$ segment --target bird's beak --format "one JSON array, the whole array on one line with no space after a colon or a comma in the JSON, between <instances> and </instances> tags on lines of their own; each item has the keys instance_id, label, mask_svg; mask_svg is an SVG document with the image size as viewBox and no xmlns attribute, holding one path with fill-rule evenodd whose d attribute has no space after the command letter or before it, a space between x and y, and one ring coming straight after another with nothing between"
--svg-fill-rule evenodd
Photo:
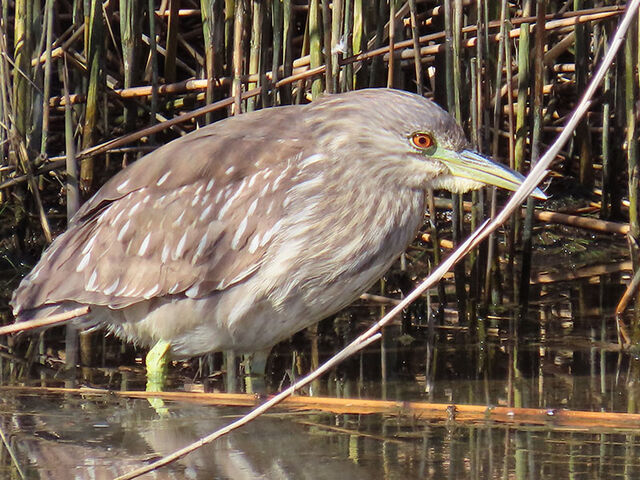
<instances>
[{"instance_id":1,"label":"bird's beak","mask_svg":"<svg viewBox=\"0 0 640 480\"><path fill-rule=\"evenodd\" d=\"M437 147L433 153L429 153L429 156L436 159L444 164L450 171L452 175L478 182L503 188L508 190L515 191L521 185L524 180L523 175L470 150L465 150L457 152L439 147ZM530 194L535 198L546 201L547 197L538 187Z\"/></svg>"}]
</instances>

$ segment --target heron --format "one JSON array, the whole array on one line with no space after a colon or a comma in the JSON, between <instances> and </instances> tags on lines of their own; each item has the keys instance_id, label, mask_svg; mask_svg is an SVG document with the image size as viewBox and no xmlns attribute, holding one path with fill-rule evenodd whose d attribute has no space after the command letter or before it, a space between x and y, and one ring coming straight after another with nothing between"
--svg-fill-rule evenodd
<instances>
[{"instance_id":1,"label":"heron","mask_svg":"<svg viewBox=\"0 0 640 480\"><path fill-rule=\"evenodd\" d=\"M515 191L524 176L471 150L463 131L450 114L425 97L404 91L380 88L327 95L309 104L268 108L236 116L211 124L161 146L112 177L70 219L67 230L55 239L13 294L11 303L16 321L35 319L89 305L88 325L102 325L123 339L152 349L147 356L148 374L162 368L168 358L181 359L216 351L253 352L266 351L279 342L348 306L384 274L415 237L424 217L428 189L442 189L460 193L490 185ZM538 188L531 194L538 199L547 198Z\"/></svg>"}]
</instances>

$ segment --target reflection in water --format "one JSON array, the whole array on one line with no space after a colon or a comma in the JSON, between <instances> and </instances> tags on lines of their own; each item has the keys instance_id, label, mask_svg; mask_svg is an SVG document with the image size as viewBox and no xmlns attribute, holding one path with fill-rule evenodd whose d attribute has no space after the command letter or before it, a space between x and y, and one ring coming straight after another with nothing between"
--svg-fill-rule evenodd
<instances>
[{"instance_id":1,"label":"reflection in water","mask_svg":"<svg viewBox=\"0 0 640 480\"><path fill-rule=\"evenodd\" d=\"M414 305L399 322L385 330L384 346L375 346L342 364L319 383L316 393L338 397L381 398L467 404L621 412L636 412L640 402L637 357L619 348L612 311L625 286L620 273L611 273L612 268L596 269L596 275L558 282L564 272L585 272L584 267L598 263L595 246L589 245L587 261L578 261L574 248L568 253L539 251L534 264L546 272L536 272L529 315L520 322L515 308L496 308L470 322L459 321L455 312L447 311L443 322L431 322L426 303ZM271 414L145 478L310 478L428 478L475 479L640 478L637 433L622 428L590 430L527 425L471 424L385 415L345 415L279 412ZM19 478L16 462L28 478L51 479L84 478L112 478L165 455L232 421L243 409L169 403L170 416L160 418L145 400L20 395L0 390L0 425L9 446L0 447L0 478ZM362 304L318 326L321 361L339 349L378 316L380 308ZM311 339L299 334L293 342L280 344L272 356L268 381L272 390L279 389L292 378L308 371ZM9 359L13 352L0 349L0 384L41 381L28 375L41 374L47 384L60 381L58 362L34 372ZM82 369L96 383L109 371L108 386L131 389L143 383L129 383L123 369ZM181 388L195 376L194 370L180 370L173 388ZM625 257L624 245L605 254L610 261ZM101 361L114 366L135 364L118 356ZM381 383L383 365L386 370L386 383ZM510 290L505 281L505 298Z\"/></svg>"},{"instance_id":2,"label":"reflection in water","mask_svg":"<svg viewBox=\"0 0 640 480\"><path fill-rule=\"evenodd\" d=\"M80 478L111 478L180 448L207 433L225 425L237 417L239 410L172 404L169 417L159 417L145 400L115 401L88 401L77 398L39 397L13 397L4 398L2 426L6 436L10 437L20 463L32 478L49 479ZM331 434L332 430L323 426L337 421L325 415L276 414L264 416L246 427L188 456L175 465L157 472L151 478L226 478L230 479L277 478L306 478L323 479L346 478L374 478L380 466L379 449L386 443L383 438L365 434L359 439L356 431L352 442L347 434ZM414 456L415 440L389 438L396 454L384 460L387 467L396 478L412 478L418 465L413 461L401 462L397 454Z\"/></svg>"},{"instance_id":3,"label":"reflection in water","mask_svg":"<svg viewBox=\"0 0 640 480\"><path fill-rule=\"evenodd\" d=\"M142 478L175 479L324 479L347 478L351 479L462 478L480 479L519 478L549 479L562 478L637 478L640 462L635 454L639 438L628 433L558 430L540 426L468 425L426 422L419 419L373 415L294 414L280 412L270 414L165 468ZM145 400L92 399L24 396L3 395L1 424L26 478L49 479L107 479L124 473L175 450L232 421L242 412L238 409L171 404L169 417L158 417ZM15 469L3 448L1 476L7 479Z\"/></svg>"}]
</instances>

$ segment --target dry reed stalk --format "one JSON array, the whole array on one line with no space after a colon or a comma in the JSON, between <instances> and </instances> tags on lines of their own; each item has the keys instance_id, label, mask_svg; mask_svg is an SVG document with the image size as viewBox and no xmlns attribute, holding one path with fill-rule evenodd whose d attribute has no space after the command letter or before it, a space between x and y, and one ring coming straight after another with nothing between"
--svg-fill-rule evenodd
<instances>
[{"instance_id":1,"label":"dry reed stalk","mask_svg":"<svg viewBox=\"0 0 640 480\"><path fill-rule=\"evenodd\" d=\"M416 92L419 96L423 94L424 84L424 77L423 73L422 60L419 47L419 32L416 20L417 13L416 0L408 0L409 5L411 24L412 44L414 51L414 66L416 78Z\"/></svg>"},{"instance_id":2,"label":"dry reed stalk","mask_svg":"<svg viewBox=\"0 0 640 480\"><path fill-rule=\"evenodd\" d=\"M544 75L544 55L546 40L546 32L544 28L546 8L546 0L536 0L536 6L537 18L535 26L535 31L533 56L534 70L533 80L532 103L533 127L531 131L530 149L530 165L534 166L539 159L543 134L543 97ZM535 200L531 196L527 200L526 210L524 214L524 223L522 229L522 238L521 245L522 251L521 270L518 300L520 307L520 318L524 318L528 309L531 266L533 245L532 241L533 233L533 219Z\"/></svg>"},{"instance_id":3,"label":"dry reed stalk","mask_svg":"<svg viewBox=\"0 0 640 480\"><path fill-rule=\"evenodd\" d=\"M248 83L247 88L251 90L259 86L260 77L259 73L260 67L260 61L262 54L262 24L263 20L262 5L263 2L259 0L252 0L251 7L251 29L248 69L248 74L257 80ZM252 111L256 109L257 105L257 97L252 97L247 100L247 111Z\"/></svg>"},{"instance_id":4,"label":"dry reed stalk","mask_svg":"<svg viewBox=\"0 0 640 480\"><path fill-rule=\"evenodd\" d=\"M240 78L243 73L244 45L244 26L246 7L246 0L237 0L235 4L233 31L232 65L233 75L231 95L233 99L233 105L231 111L232 115L239 115L242 111L241 97L242 89L241 80Z\"/></svg>"},{"instance_id":5,"label":"dry reed stalk","mask_svg":"<svg viewBox=\"0 0 640 480\"><path fill-rule=\"evenodd\" d=\"M150 72L152 91L151 91L150 114L150 125L154 124L156 120L156 113L158 109L158 95L157 88L159 83L158 62L157 55L158 49L156 41L156 20L155 15L149 15L149 54L147 67ZM148 0L147 12L154 12L154 0ZM153 136L149 139L153 142Z\"/></svg>"},{"instance_id":6,"label":"dry reed stalk","mask_svg":"<svg viewBox=\"0 0 640 480\"><path fill-rule=\"evenodd\" d=\"M168 14L167 27L166 49L164 67L164 78L167 83L173 83L176 79L176 58L179 30L179 14L180 0L169 0L169 9L164 11Z\"/></svg>"},{"instance_id":7,"label":"dry reed stalk","mask_svg":"<svg viewBox=\"0 0 640 480\"><path fill-rule=\"evenodd\" d=\"M615 312L615 316L617 323L618 330L623 341L623 345L628 346L634 344L633 340L628 333L624 322L622 316L630 301L637 296L640 285L640 270L636 269L632 280L627 287L616 308Z\"/></svg>"},{"instance_id":8,"label":"dry reed stalk","mask_svg":"<svg viewBox=\"0 0 640 480\"><path fill-rule=\"evenodd\" d=\"M543 284L559 282L568 282L579 279L624 272L632 271L632 264L630 260L625 262L610 263L599 265L594 265L569 271L556 272L550 273L539 273L531 277L531 284Z\"/></svg>"},{"instance_id":9,"label":"dry reed stalk","mask_svg":"<svg viewBox=\"0 0 640 480\"><path fill-rule=\"evenodd\" d=\"M389 5L389 18L388 41L388 47L389 55L387 69L387 80L386 84L388 88L393 88L394 83L395 63L395 41L396 35L395 30L396 20L395 22L396 8L395 0L390 0Z\"/></svg>"},{"instance_id":10,"label":"dry reed stalk","mask_svg":"<svg viewBox=\"0 0 640 480\"><path fill-rule=\"evenodd\" d=\"M612 233L624 235L628 234L629 228L628 224L603 220L564 213L536 209L534 212L534 218L539 221L546 223L552 223L566 225L604 233ZM444 199L437 199L435 206L439 208L448 209L452 209L452 201ZM463 209L468 212L472 210L472 202L463 202ZM525 214L525 210L521 210L521 215Z\"/></svg>"},{"instance_id":11,"label":"dry reed stalk","mask_svg":"<svg viewBox=\"0 0 640 480\"><path fill-rule=\"evenodd\" d=\"M80 197L76 157L75 152L74 132L71 105L67 104L65 107L65 152L66 156L65 161L66 172L67 206L67 222L69 222L80 206ZM64 95L68 98L69 94L69 74L66 60L63 65L63 70L62 74Z\"/></svg>"},{"instance_id":12,"label":"dry reed stalk","mask_svg":"<svg viewBox=\"0 0 640 480\"><path fill-rule=\"evenodd\" d=\"M308 15L309 35L310 69L315 69L321 66L323 58L322 49L323 42L322 39L322 28L321 13L319 4L320 0L309 0L309 17ZM323 92L323 85L322 78L318 76L312 79L311 88L311 95L312 99L318 98Z\"/></svg>"},{"instance_id":13,"label":"dry reed stalk","mask_svg":"<svg viewBox=\"0 0 640 480\"><path fill-rule=\"evenodd\" d=\"M579 162L579 180L582 185L587 188L592 188L594 179L593 170L593 163L592 140L590 134L588 117L586 115L575 131L574 150ZM577 23L574 28L575 34L575 58L574 62L575 66L575 82L576 94L580 95L584 90L588 81L589 72L588 67L589 54L588 49L588 32L584 24ZM580 10L584 4L584 0L574 0L574 10Z\"/></svg>"},{"instance_id":14,"label":"dry reed stalk","mask_svg":"<svg viewBox=\"0 0 640 480\"><path fill-rule=\"evenodd\" d=\"M334 58L332 40L332 26L333 22L331 9L329 4L329 0L321 0L322 31L324 59L326 68L325 71L325 93L336 93L335 85L337 84L333 77L334 72L333 65Z\"/></svg>"},{"instance_id":15,"label":"dry reed stalk","mask_svg":"<svg viewBox=\"0 0 640 480\"><path fill-rule=\"evenodd\" d=\"M99 96L102 85L103 53L103 30L102 3L98 0L92 0L89 14L86 18L85 32L87 30L85 49L85 54L89 76L89 82L85 107L84 122L82 130L82 148L87 148L95 144L99 112ZM82 191L87 192L91 191L93 185L94 171L94 165L93 158L88 158L80 163L80 187Z\"/></svg>"},{"instance_id":16,"label":"dry reed stalk","mask_svg":"<svg viewBox=\"0 0 640 480\"><path fill-rule=\"evenodd\" d=\"M330 91L335 93L340 91L340 61L345 50L348 37L343 33L344 17L343 6L344 0L333 0L331 5L332 11L331 21L331 38L330 42L331 52L331 80Z\"/></svg>"},{"instance_id":17,"label":"dry reed stalk","mask_svg":"<svg viewBox=\"0 0 640 480\"><path fill-rule=\"evenodd\" d=\"M45 17L46 43L43 85L42 112L42 126L40 150L41 155L45 155L47 151L47 143L50 125L49 124L50 113L49 100L51 93L51 75L52 69L51 48L53 36L54 15L53 0L47 0L44 7L45 11Z\"/></svg>"},{"instance_id":18,"label":"dry reed stalk","mask_svg":"<svg viewBox=\"0 0 640 480\"><path fill-rule=\"evenodd\" d=\"M449 240L445 239L442 239L438 240L438 246L442 248L449 249L453 249L455 246L453 242ZM425 242L430 243L432 242L432 235L429 233L424 233L420 235L420 239Z\"/></svg>"}]
</instances>

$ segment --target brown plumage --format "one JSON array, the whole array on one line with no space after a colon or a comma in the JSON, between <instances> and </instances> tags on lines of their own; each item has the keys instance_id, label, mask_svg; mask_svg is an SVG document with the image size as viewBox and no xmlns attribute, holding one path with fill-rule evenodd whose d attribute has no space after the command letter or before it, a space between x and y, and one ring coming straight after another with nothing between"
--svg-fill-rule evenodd
<instances>
[{"instance_id":1,"label":"brown plumage","mask_svg":"<svg viewBox=\"0 0 640 480\"><path fill-rule=\"evenodd\" d=\"M120 335L148 346L161 339L170 342L173 355L188 356L224 349L249 352L264 349L348 305L381 276L413 238L423 219L425 191L428 186L464 191L487 182L513 188L522 178L492 163L483 164L484 178L459 173L448 157L454 154L456 162L477 162L479 157L459 157L458 151L466 155L467 140L453 118L430 101L406 92L378 89L328 96L310 105L273 108L231 118L203 128L163 146L113 177L75 214L66 231L55 240L16 291L12 303L17 320L26 320L87 304L92 308L92 321L102 323ZM417 131L436 143L423 150L414 144Z\"/></svg>"}]
</instances>

